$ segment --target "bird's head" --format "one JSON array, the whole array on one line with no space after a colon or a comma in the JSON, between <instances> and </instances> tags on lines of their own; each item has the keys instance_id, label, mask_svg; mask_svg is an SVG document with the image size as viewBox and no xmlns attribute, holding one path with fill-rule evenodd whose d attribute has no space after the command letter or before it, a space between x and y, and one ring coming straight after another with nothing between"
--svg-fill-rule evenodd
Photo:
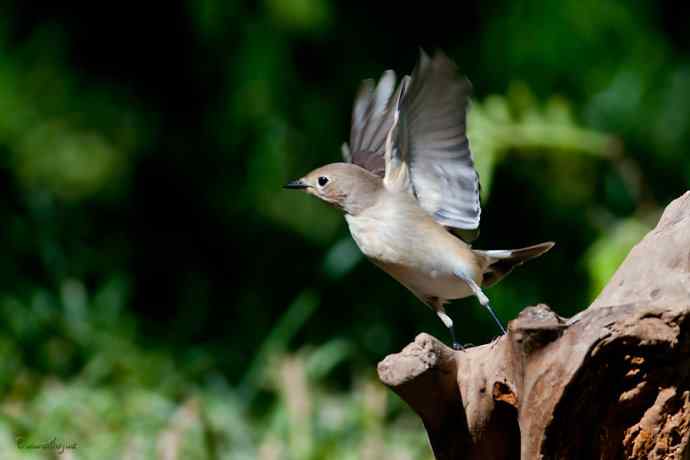
<instances>
[{"instance_id":1,"label":"bird's head","mask_svg":"<svg viewBox=\"0 0 690 460\"><path fill-rule=\"evenodd\" d=\"M382 186L381 178L356 165L348 163L332 163L313 170L305 176L297 180L291 181L283 187L289 189L300 189L322 200L331 205L341 209L349 214L357 214L375 202L378 192Z\"/></svg>"}]
</instances>

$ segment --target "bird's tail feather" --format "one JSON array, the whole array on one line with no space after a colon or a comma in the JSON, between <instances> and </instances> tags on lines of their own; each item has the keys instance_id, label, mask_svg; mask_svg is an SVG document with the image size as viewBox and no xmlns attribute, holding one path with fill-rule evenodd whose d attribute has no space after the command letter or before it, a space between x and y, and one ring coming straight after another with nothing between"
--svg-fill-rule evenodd
<instances>
[{"instance_id":1,"label":"bird's tail feather","mask_svg":"<svg viewBox=\"0 0 690 460\"><path fill-rule=\"evenodd\" d=\"M527 261L540 256L552 248L556 244L553 242L546 242L523 248L510 250L487 250L489 251L474 250L475 253L484 257L487 263L483 279L482 286L487 287L491 286L499 281L509 273L516 267Z\"/></svg>"}]
</instances>

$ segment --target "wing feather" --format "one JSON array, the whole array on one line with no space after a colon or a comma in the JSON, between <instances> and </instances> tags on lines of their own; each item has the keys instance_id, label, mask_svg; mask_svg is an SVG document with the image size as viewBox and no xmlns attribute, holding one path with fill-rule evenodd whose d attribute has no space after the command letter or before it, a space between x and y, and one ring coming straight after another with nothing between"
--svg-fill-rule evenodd
<instances>
[{"instance_id":1,"label":"wing feather","mask_svg":"<svg viewBox=\"0 0 690 460\"><path fill-rule=\"evenodd\" d=\"M466 134L466 116L471 88L469 81L460 77L454 64L443 53L438 53L431 59L422 51L420 59L411 76L405 76L397 87L395 74L391 71L384 72L377 85L373 80L365 80L359 89L353 108L350 144L343 144L343 158L380 176L389 187L413 193L419 203L437 222L454 230L478 230L481 211L479 197L480 185ZM469 237L477 234L470 232L464 232Z\"/></svg>"},{"instance_id":2,"label":"wing feather","mask_svg":"<svg viewBox=\"0 0 690 460\"><path fill-rule=\"evenodd\" d=\"M359 90L353 108L350 146L344 145L343 150L345 161L356 164L383 178L385 167L384 153L386 138L391 129L393 123L394 101L393 94L395 90L396 78L394 71L388 70L382 76L375 87L373 80L365 80Z\"/></svg>"},{"instance_id":3,"label":"wing feather","mask_svg":"<svg viewBox=\"0 0 690 460\"><path fill-rule=\"evenodd\" d=\"M469 230L478 229L481 211L479 197L480 186L466 134L466 115L471 87L469 81L458 76L455 65L442 53L437 53L432 60L423 51L412 75L409 87L401 103L397 139L399 153L409 168L414 193L422 207L433 216L436 221L447 227Z\"/></svg>"}]
</instances>

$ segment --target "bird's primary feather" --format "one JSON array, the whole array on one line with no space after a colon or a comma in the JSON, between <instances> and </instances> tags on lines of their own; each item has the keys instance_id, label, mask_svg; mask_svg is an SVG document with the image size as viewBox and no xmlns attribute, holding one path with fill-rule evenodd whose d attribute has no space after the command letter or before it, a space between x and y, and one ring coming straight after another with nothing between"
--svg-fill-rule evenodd
<instances>
[{"instance_id":1,"label":"bird's primary feather","mask_svg":"<svg viewBox=\"0 0 690 460\"><path fill-rule=\"evenodd\" d=\"M448 227L463 229L477 229L480 221L479 178L475 169L466 134L466 114L471 86L467 80L458 76L455 66L447 57L439 53L431 60L422 52L419 62L413 73L400 109L400 126L398 132L398 147L405 163L409 166L415 194L422 208L429 212L437 222Z\"/></svg>"},{"instance_id":2,"label":"bird's primary feather","mask_svg":"<svg viewBox=\"0 0 690 460\"><path fill-rule=\"evenodd\" d=\"M391 106L392 95L395 88L396 79L394 71L385 71L375 88L373 80L366 80L362 83L353 108L350 144L347 148L348 155L344 155L345 161L350 162L362 167L383 178L385 166L384 159L384 143L392 124L394 110Z\"/></svg>"}]
</instances>

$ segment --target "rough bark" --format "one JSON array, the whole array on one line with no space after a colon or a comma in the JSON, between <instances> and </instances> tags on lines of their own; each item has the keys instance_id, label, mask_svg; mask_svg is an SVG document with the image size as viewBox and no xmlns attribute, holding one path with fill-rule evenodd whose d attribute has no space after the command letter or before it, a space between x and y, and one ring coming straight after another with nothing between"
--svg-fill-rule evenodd
<instances>
[{"instance_id":1,"label":"rough bark","mask_svg":"<svg viewBox=\"0 0 690 460\"><path fill-rule=\"evenodd\" d=\"M399 353L388 356L378 366L379 377L416 411L424 423L436 459L690 459L690 191L668 206L657 226L630 253L607 286L589 308L569 319L559 317L546 305L527 307L509 325L508 334L488 344L461 351L454 351L430 335L421 334Z\"/></svg>"}]
</instances>

